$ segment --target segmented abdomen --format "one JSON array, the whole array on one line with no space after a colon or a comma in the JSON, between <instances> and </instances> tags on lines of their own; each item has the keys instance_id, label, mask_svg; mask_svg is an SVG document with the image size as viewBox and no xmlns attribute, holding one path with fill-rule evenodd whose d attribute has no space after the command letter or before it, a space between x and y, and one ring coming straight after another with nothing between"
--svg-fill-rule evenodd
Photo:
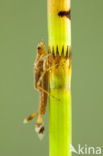
<instances>
[{"instance_id":1,"label":"segmented abdomen","mask_svg":"<svg viewBox=\"0 0 103 156\"><path fill-rule=\"evenodd\" d=\"M39 108L39 112L40 114L44 114L46 110L47 100L47 94L40 90L39 93L40 91L40 99ZM41 86L44 90L48 91L48 74L47 72L43 78L41 85Z\"/></svg>"}]
</instances>

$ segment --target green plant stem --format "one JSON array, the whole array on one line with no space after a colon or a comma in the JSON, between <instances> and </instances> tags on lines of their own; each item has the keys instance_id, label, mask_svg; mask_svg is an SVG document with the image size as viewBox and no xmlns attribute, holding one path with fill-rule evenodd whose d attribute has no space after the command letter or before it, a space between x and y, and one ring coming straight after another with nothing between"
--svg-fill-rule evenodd
<instances>
[{"instance_id":1,"label":"green plant stem","mask_svg":"<svg viewBox=\"0 0 103 156\"><path fill-rule=\"evenodd\" d=\"M71 105L71 61L69 57L67 58L65 57L67 52L67 48L68 46L70 50L71 44L71 21L65 17L60 17L58 16L58 12L62 10L66 11L70 9L70 0L48 0L48 43L50 51L53 54L54 51L55 56L51 62L50 66L54 66L59 60L59 64L58 67L54 67L51 71L49 75L50 90L50 94L53 95L59 99L60 101L57 100L51 97L49 99L49 143L50 151L49 156L71 156L71 152L69 152L70 146L68 145L72 144L72 132ZM64 47L63 56L61 56L63 47ZM57 55L57 46L59 54ZM54 49L53 53L52 49ZM68 50L68 54L70 54L69 52Z\"/></svg>"},{"instance_id":2,"label":"green plant stem","mask_svg":"<svg viewBox=\"0 0 103 156\"><path fill-rule=\"evenodd\" d=\"M48 0L48 42L49 48L55 47L54 48L54 53L56 53L56 46L58 45L59 54L61 55L62 47L63 45L64 47L64 54L66 51L67 45L70 46L71 46L71 20L70 20L65 16L66 17L62 17L58 16L58 13L61 11L69 11L70 9L70 1L72 0Z\"/></svg>"},{"instance_id":3,"label":"green plant stem","mask_svg":"<svg viewBox=\"0 0 103 156\"><path fill-rule=\"evenodd\" d=\"M60 64L58 68L54 68L50 74L50 93L59 99L61 100L59 101L50 97L49 106L49 126L50 144L50 156L71 156L71 152L69 152L69 146L71 143L71 139L72 135L71 128L72 123L71 122L71 91L70 87L71 81L71 70L69 67L69 60L62 59L65 60L65 63L62 67L62 60L61 58Z\"/></svg>"},{"instance_id":4,"label":"green plant stem","mask_svg":"<svg viewBox=\"0 0 103 156\"><path fill-rule=\"evenodd\" d=\"M65 89L51 89L50 92L56 96L60 99L61 99L61 102L57 102L57 101L50 98L49 113L49 123L50 145L50 156L69 156L72 154L69 151L69 146L71 143L71 95L70 90L63 88Z\"/></svg>"}]
</instances>

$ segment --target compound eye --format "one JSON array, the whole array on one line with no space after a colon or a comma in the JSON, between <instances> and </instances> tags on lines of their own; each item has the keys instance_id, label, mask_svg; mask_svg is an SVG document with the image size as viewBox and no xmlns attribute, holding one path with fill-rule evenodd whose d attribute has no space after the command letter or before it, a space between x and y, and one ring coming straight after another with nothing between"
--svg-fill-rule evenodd
<instances>
[{"instance_id":1,"label":"compound eye","mask_svg":"<svg viewBox=\"0 0 103 156\"><path fill-rule=\"evenodd\" d=\"M40 50L45 47L43 46L46 45L42 42L39 42L38 46L37 47L38 50Z\"/></svg>"},{"instance_id":2,"label":"compound eye","mask_svg":"<svg viewBox=\"0 0 103 156\"><path fill-rule=\"evenodd\" d=\"M41 48L41 46L38 46L37 49L40 50Z\"/></svg>"},{"instance_id":3,"label":"compound eye","mask_svg":"<svg viewBox=\"0 0 103 156\"><path fill-rule=\"evenodd\" d=\"M45 43L44 42L40 42L37 47L37 50L39 55L47 53L46 52L45 47Z\"/></svg>"}]
</instances>

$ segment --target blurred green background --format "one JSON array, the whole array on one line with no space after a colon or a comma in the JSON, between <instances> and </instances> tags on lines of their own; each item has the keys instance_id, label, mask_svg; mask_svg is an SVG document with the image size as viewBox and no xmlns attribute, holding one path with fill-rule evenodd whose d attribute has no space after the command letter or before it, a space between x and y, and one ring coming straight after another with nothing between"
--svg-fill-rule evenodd
<instances>
[{"instance_id":1,"label":"blurred green background","mask_svg":"<svg viewBox=\"0 0 103 156\"><path fill-rule=\"evenodd\" d=\"M47 17L46 0L0 0L0 156L42 156L48 156L49 150L49 144L48 115L48 110L45 116L45 122L46 130L44 139L41 142L34 131L35 119L27 125L23 125L23 119L28 115L36 111L38 106L38 94L33 88L33 65L36 54L36 47L38 42L42 40L47 44ZM73 61L72 84L72 104L73 126L73 144L76 148L78 144L92 146L103 146L103 1L93 0L72 0L72 45L73 55L72 57Z\"/></svg>"}]
</instances>

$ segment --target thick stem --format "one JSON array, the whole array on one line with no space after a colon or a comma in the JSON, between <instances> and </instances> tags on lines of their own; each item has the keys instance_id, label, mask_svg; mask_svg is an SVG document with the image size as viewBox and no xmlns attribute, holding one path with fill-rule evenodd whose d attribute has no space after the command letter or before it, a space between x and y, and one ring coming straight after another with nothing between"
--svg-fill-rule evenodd
<instances>
[{"instance_id":1,"label":"thick stem","mask_svg":"<svg viewBox=\"0 0 103 156\"><path fill-rule=\"evenodd\" d=\"M71 130L72 123L71 122L71 91L70 87L71 79L71 72L70 63L69 59L65 60L65 58L61 58L59 64L60 65L56 68L54 68L50 74L50 93L59 99L61 100L59 102L51 97L50 96L49 111L49 126L50 144L50 156L71 156L71 152L69 152L69 147L71 143L71 139L72 135ZM63 66L62 62L65 61Z\"/></svg>"},{"instance_id":2,"label":"thick stem","mask_svg":"<svg viewBox=\"0 0 103 156\"><path fill-rule=\"evenodd\" d=\"M51 71L49 76L50 88L50 93L59 99L61 100L59 101L50 97L49 102L49 129L50 155L48 156L71 156L71 152L69 152L69 148L71 143L72 137L71 129L72 125L71 116L71 52L70 54L71 48L71 30L70 9L70 0L48 0L48 38L49 52L51 52L53 56L49 57L49 65L51 66L55 66ZM58 64L58 66L54 65Z\"/></svg>"},{"instance_id":3,"label":"thick stem","mask_svg":"<svg viewBox=\"0 0 103 156\"><path fill-rule=\"evenodd\" d=\"M62 46L64 46L64 53L65 53L67 46L71 46L71 21L69 17L70 15L70 0L48 0L48 40L49 44L48 42L49 48L50 48L54 47L54 51L57 49L55 49L58 44L59 51L61 54Z\"/></svg>"},{"instance_id":4,"label":"thick stem","mask_svg":"<svg viewBox=\"0 0 103 156\"><path fill-rule=\"evenodd\" d=\"M71 156L71 152L69 152L69 147L71 143L71 94L69 90L65 89L51 89L51 93L55 95L56 97L58 94L58 98L60 98L62 100L61 103L60 103L55 100L55 102L51 97L50 99L49 116L49 125L50 131L49 129L50 135L50 152L49 156Z\"/></svg>"}]
</instances>

